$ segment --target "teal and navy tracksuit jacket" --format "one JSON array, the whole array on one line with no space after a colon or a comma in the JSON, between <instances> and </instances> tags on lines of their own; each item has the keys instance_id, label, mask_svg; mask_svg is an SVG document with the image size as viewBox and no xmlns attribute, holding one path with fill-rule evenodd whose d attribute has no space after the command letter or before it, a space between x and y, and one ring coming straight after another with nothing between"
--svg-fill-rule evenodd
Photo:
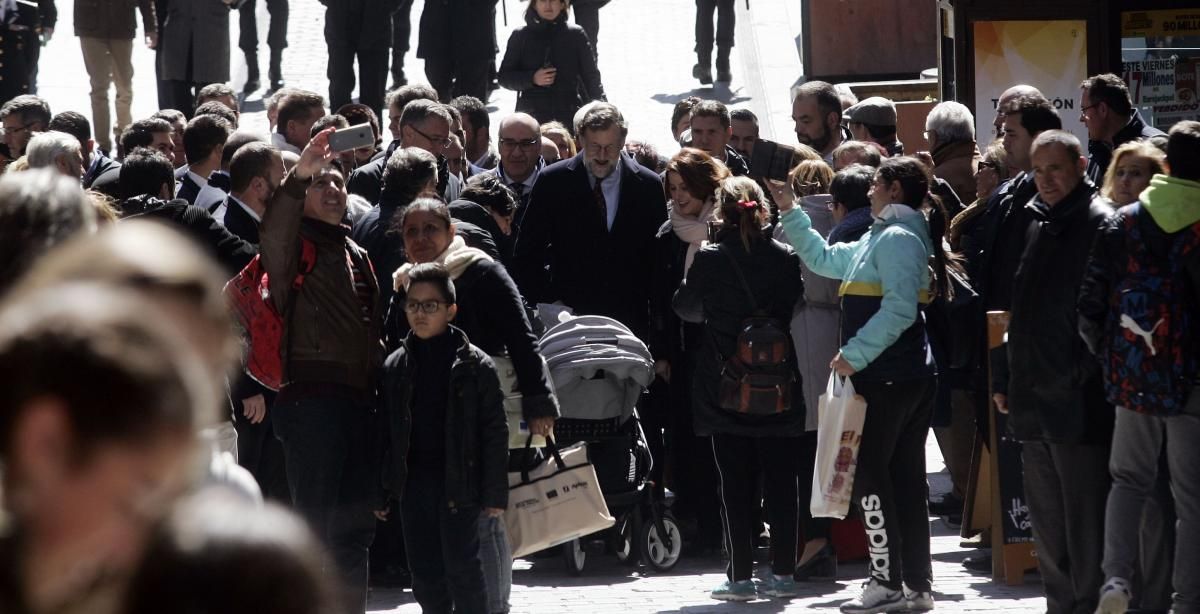
<instances>
[{"instance_id":1,"label":"teal and navy tracksuit jacket","mask_svg":"<svg viewBox=\"0 0 1200 614\"><path fill-rule=\"evenodd\" d=\"M936 370L927 339L921 307L932 301L930 262L933 248L926 219L922 214L905 205L893 204L884 208L868 232L856 242L830 245L813 229L808 215L799 206L782 213L780 220L786 234L804 263L816 274L843 281L839 289L842 309L842 355L857 371L855 379L880 380L902 380L936 375Z\"/></svg>"}]
</instances>

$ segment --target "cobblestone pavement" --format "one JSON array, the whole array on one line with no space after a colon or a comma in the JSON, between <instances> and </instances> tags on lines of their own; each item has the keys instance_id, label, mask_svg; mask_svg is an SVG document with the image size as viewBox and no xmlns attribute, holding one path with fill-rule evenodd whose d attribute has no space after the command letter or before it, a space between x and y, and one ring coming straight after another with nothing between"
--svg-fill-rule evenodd
<instances>
[{"instance_id":1,"label":"cobblestone pavement","mask_svg":"<svg viewBox=\"0 0 1200 614\"><path fill-rule=\"evenodd\" d=\"M707 593L724 579L724 563L719 557L685 558L670 573L658 574L644 568L633 570L618 563L612 555L589 555L582 577L569 577L560 557L516 561L512 601L513 613L527 613L636 614L657 612L675 614L811 612L837 612L837 605L858 594L867 570L865 562L840 564L837 581L801 583L802 595L790 600L759 600L741 605L710 600ZM974 551L961 548L957 530L950 529L941 519L930 519L936 612L957 613L991 612L1018 613L1045 612L1045 603L1037 575L1027 575L1025 585L1010 587L987 576L969 573L959 563ZM420 612L409 591L377 590L372 593L368 611L413 614ZM949 489L949 480L934 438L930 437L926 450L930 489L939 494Z\"/></svg>"},{"instance_id":2,"label":"cobblestone pavement","mask_svg":"<svg viewBox=\"0 0 1200 614\"><path fill-rule=\"evenodd\" d=\"M693 0L656 0L652 3L635 0L617 0L601 11L600 66L610 101L619 105L631 123L631 136L654 143L667 154L674 153L668 125L673 104L692 94L754 109L763 122L763 136L791 143L790 100L788 90L801 73L798 53L799 3L776 0L757 2L749 13L739 1L737 32L739 42L732 52L733 84L702 87L690 76L693 60ZM61 2L58 32L43 52L38 93L48 99L53 110L75 109L90 116L89 89L77 38L73 36L70 2ZM284 76L288 84L327 94L326 55L323 33L323 7L314 0L291 0L289 35L290 46L285 53ZM139 41L134 47L134 119L147 116L157 110L153 52ZM261 90L244 100L242 128L266 132ZM509 33L523 22L524 1L507 0L508 24L504 25L500 9L497 16L501 54ZM245 80L245 67L241 51L236 48L238 19L231 19L231 81L237 90ZM495 122L515 106L515 93L499 89L489 102ZM411 81L424 81L423 62L415 57L416 32L406 62L406 73ZM258 2L259 24L263 41L268 20L264 2ZM416 0L412 13L414 27L418 24L424 0ZM264 41L259 54L265 72L267 52Z\"/></svg>"},{"instance_id":3,"label":"cobblestone pavement","mask_svg":"<svg viewBox=\"0 0 1200 614\"><path fill-rule=\"evenodd\" d=\"M734 82L728 87L700 88L692 78L692 0L617 0L601 11L600 66L610 100L619 105L631 122L631 136L655 143L664 154L673 153L668 124L673 103L687 96L715 97L753 110L761 117L763 136L792 143L789 89L801 72L798 57L799 3L782 0L757 0L750 13L738 2L738 45L733 52ZM655 612L683 613L836 611L837 604L856 594L867 569L863 563L842 565L837 582L806 585L804 595L789 601L763 600L747 604L722 604L708 599L707 592L722 580L723 564L717 558L685 559L669 574L640 573L618 565L611 556L590 556L584 576L569 578L558 558L518 561L514 579L514 612L630 613ZM932 520L935 591L938 612L1037 612L1045 609L1036 577L1023 587L1008 587L965 572L959 563L969 552L958 547L958 537L939 520ZM72 109L89 115L88 87L77 40L72 34L70 2L62 2L58 33L44 51L39 89L55 111ZM322 7L314 0L293 0L284 72L287 83L327 94ZM153 53L139 43L135 48L134 118L146 117L157 109ZM380 590L372 594L372 612L419 612L408 591ZM242 128L266 132L261 90L243 101ZM935 445L929 446L930 483L934 492L944 492L949 486ZM490 100L495 126L499 117L513 108L515 94L500 89ZM511 30L519 25L524 3L508 1L508 25L500 24L501 48ZM246 78L240 50L232 43L232 84L238 89ZM415 58L416 34L406 66L410 80L423 80L423 64ZM264 41L267 18L264 1L258 2ZM417 25L423 1L417 0L411 17ZM231 21L231 40L237 39L237 19ZM266 48L259 51L265 64Z\"/></svg>"}]
</instances>

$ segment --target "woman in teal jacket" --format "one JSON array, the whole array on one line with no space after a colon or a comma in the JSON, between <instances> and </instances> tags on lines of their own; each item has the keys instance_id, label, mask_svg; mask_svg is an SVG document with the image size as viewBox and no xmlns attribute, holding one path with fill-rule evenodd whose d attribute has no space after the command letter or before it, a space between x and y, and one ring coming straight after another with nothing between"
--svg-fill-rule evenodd
<instances>
[{"instance_id":1,"label":"woman in teal jacket","mask_svg":"<svg viewBox=\"0 0 1200 614\"><path fill-rule=\"evenodd\" d=\"M808 214L782 199L780 223L804 263L816 274L843 281L839 289L842 308L842 346L829 365L838 375L851 377L856 392L866 398L867 408L854 483L854 501L862 510L870 551L870 576L860 597L841 605L842 612L876 612L907 608L918 612L933 609L924 446L933 406L936 370L927 340L922 306L928 304L944 282L946 256L941 247L944 215L933 233L923 211L939 206L928 193L930 179L926 167L910 156L884 160L877 172L869 194L874 223L868 233L856 242L830 245L813 228Z\"/></svg>"}]
</instances>

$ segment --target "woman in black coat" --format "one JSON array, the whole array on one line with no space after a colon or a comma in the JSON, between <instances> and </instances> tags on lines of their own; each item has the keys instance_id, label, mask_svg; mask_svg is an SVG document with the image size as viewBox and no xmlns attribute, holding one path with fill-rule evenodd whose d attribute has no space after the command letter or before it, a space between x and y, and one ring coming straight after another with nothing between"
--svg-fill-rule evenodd
<instances>
[{"instance_id":1,"label":"woman in black coat","mask_svg":"<svg viewBox=\"0 0 1200 614\"><path fill-rule=\"evenodd\" d=\"M708 222L715 220L714 196L721 182L731 175L726 167L700 149L684 148L668 162L664 181L668 198L669 220L663 223L656 236L652 286L650 348L655 360L656 386L650 389L663 397L653 407L662 408L670 450L667 462L673 466L671 487L678 497L674 509L681 518L696 523L696 535L686 535L685 543L695 546L698 552L719 551L722 533L716 487L717 475L711 452L711 438L697 436L694 428L691 389L698 351L703 345L705 336L703 324L681 321L672 308L672 299L703 242L708 238ZM652 415L648 410L642 414L644 423Z\"/></svg>"},{"instance_id":2,"label":"woman in black coat","mask_svg":"<svg viewBox=\"0 0 1200 614\"><path fill-rule=\"evenodd\" d=\"M525 16L527 25L514 31L510 37L498 74L499 84L518 93L516 111L529 113L540 122L558 121L573 131L573 116L583 104L595 100L607 100L588 36L579 26L567 23L568 0L531 0Z\"/></svg>"},{"instance_id":3,"label":"woman in black coat","mask_svg":"<svg viewBox=\"0 0 1200 614\"><path fill-rule=\"evenodd\" d=\"M719 398L724 361L738 350L738 338L746 319L753 315L769 318L790 335L789 323L804 290L799 258L790 247L771 239L766 232L769 210L761 188L750 178L734 177L722 181L715 197L719 226L715 244L699 249L673 302L675 312L685 321L705 325L692 387L695 434L712 438L730 558L726 582L711 592L713 599L743 601L755 598L752 555L757 522L756 485L762 480L772 534L771 573L760 591L769 596L787 597L797 594L793 575L797 558L798 490L798 446L805 429L805 406L793 348L789 347L793 374L790 407L767 416L723 410Z\"/></svg>"}]
</instances>

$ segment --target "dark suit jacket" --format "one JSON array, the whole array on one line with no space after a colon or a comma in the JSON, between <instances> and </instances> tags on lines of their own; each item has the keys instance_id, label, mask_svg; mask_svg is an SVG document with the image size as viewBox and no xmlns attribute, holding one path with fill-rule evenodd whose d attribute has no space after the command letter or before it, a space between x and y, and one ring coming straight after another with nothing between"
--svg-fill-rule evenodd
<instances>
[{"instance_id":1,"label":"dark suit jacket","mask_svg":"<svg viewBox=\"0 0 1200 614\"><path fill-rule=\"evenodd\" d=\"M119 198L119 180L121 164L115 160L107 157L101 157L95 168L88 174L83 177L83 188L88 189L93 189L114 198Z\"/></svg>"},{"instance_id":2,"label":"dark suit jacket","mask_svg":"<svg viewBox=\"0 0 1200 614\"><path fill-rule=\"evenodd\" d=\"M531 304L561 301L579 314L597 314L616 318L645 339L649 328L649 301L655 238L658 229L668 217L661 180L624 153L620 158L621 182L618 210L611 231L597 211L582 153L573 158L550 165L542 171L533 189L515 246L515 270L522 293Z\"/></svg>"},{"instance_id":3,"label":"dark suit jacket","mask_svg":"<svg viewBox=\"0 0 1200 614\"><path fill-rule=\"evenodd\" d=\"M255 245L259 245L259 222L253 218L234 200L232 196L228 196L225 200L226 212L222 223L228 231L247 242Z\"/></svg>"},{"instance_id":4,"label":"dark suit jacket","mask_svg":"<svg viewBox=\"0 0 1200 614\"><path fill-rule=\"evenodd\" d=\"M202 187L194 181L191 176L185 173L176 194L176 198L187 201L189 204L194 205Z\"/></svg>"}]
</instances>

